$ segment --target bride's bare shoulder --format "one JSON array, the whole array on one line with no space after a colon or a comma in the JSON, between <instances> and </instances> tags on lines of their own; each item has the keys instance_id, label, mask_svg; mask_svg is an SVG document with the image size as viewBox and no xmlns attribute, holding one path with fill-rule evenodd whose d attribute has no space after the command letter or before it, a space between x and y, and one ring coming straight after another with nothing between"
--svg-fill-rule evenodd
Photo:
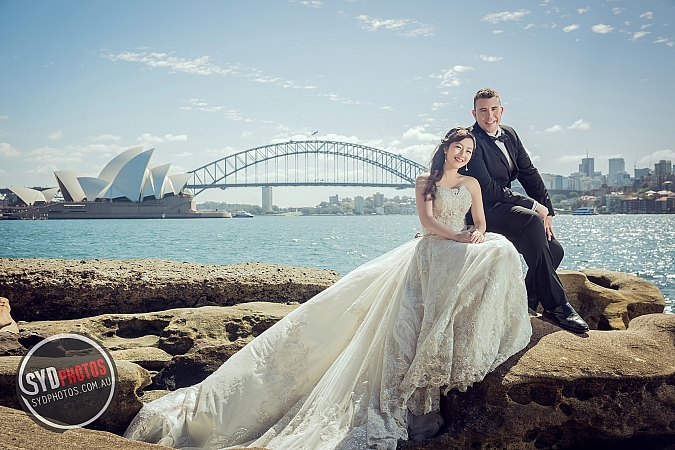
<instances>
[{"instance_id":1,"label":"bride's bare shoulder","mask_svg":"<svg viewBox=\"0 0 675 450\"><path fill-rule=\"evenodd\" d=\"M425 184L428 182L429 176L431 174L427 173L423 173L419 175L418 175L416 179L416 184L418 185Z\"/></svg>"}]
</instances>

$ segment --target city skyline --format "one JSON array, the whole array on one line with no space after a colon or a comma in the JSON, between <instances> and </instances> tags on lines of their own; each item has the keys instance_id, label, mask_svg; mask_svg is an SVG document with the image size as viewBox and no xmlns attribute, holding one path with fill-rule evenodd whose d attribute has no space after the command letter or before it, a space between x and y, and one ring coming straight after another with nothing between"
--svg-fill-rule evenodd
<instances>
[{"instance_id":1,"label":"city skyline","mask_svg":"<svg viewBox=\"0 0 675 450\"><path fill-rule=\"evenodd\" d=\"M594 157L595 170L608 174L610 159L623 158L629 175L635 167L652 169L661 160L675 160L675 145L668 134L672 117L668 107L675 99L671 85L675 59L675 4L666 0L635 2L608 0L562 2L554 0L491 2L265 1L263 7L240 1L191 3L179 2L38 2L0 1L0 186L56 186L53 171L72 170L95 176L109 159L132 147L155 148L155 159L182 173L233 153L271 143L312 138L352 142L387 150L426 165L435 143L454 125L472 125L472 97L479 88L492 87L500 92L505 110L502 122L515 128L541 173L573 174L583 157ZM303 188L274 188L274 202L282 206L315 204L335 193L333 187ZM207 190L195 200L261 204L261 188ZM364 194L364 188L339 188L340 196L353 197ZM413 191L382 190L388 198Z\"/></svg>"}]
</instances>

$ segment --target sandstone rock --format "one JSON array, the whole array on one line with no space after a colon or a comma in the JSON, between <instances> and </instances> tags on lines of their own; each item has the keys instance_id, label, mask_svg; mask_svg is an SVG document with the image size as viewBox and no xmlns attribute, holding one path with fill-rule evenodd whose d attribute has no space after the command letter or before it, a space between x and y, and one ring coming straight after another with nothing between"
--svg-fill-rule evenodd
<instances>
[{"instance_id":1,"label":"sandstone rock","mask_svg":"<svg viewBox=\"0 0 675 450\"><path fill-rule=\"evenodd\" d=\"M633 275L629 274L598 269L588 269L580 272L576 271L562 270L558 272L559 276L572 305L587 322L591 329L610 330L625 330L630 320L643 314L663 313L665 305L665 300L659 289L654 285Z\"/></svg>"},{"instance_id":2,"label":"sandstone rock","mask_svg":"<svg viewBox=\"0 0 675 450\"><path fill-rule=\"evenodd\" d=\"M15 319L23 321L70 319L93 316L102 314L151 312L173 308L212 305L225 306L248 302L261 301L281 303L304 302L331 285L341 277L334 271L259 263L245 263L233 265L213 265L146 259L122 261L108 260L0 259L0 295L11 299Z\"/></svg>"},{"instance_id":3,"label":"sandstone rock","mask_svg":"<svg viewBox=\"0 0 675 450\"><path fill-rule=\"evenodd\" d=\"M9 450L70 450L82 448L88 449L125 450L161 450L170 448L163 446L131 441L111 433L86 429L75 429L66 431L62 433L54 433L39 426L23 411L0 406L0 447Z\"/></svg>"},{"instance_id":4,"label":"sandstone rock","mask_svg":"<svg viewBox=\"0 0 675 450\"><path fill-rule=\"evenodd\" d=\"M119 361L122 360L132 362L150 371L159 371L166 367L172 359L172 356L159 348L151 347L141 347L139 348L134 348L112 351L111 355L114 359Z\"/></svg>"},{"instance_id":5,"label":"sandstone rock","mask_svg":"<svg viewBox=\"0 0 675 450\"><path fill-rule=\"evenodd\" d=\"M0 356L20 356L24 355L28 350L19 342L19 338L18 334L12 333L8 333L0 332Z\"/></svg>"},{"instance_id":6,"label":"sandstone rock","mask_svg":"<svg viewBox=\"0 0 675 450\"><path fill-rule=\"evenodd\" d=\"M122 434L128 425L143 405L137 393L152 382L148 371L137 365L127 361L115 361L118 373L118 391L114 403L105 416L92 423L89 428ZM16 391L15 384L21 357L17 356L0 357L0 406L17 409L21 409Z\"/></svg>"},{"instance_id":7,"label":"sandstone rock","mask_svg":"<svg viewBox=\"0 0 675 450\"><path fill-rule=\"evenodd\" d=\"M7 332L14 333L18 334L19 331L16 322L12 318L10 314L11 309L8 298L0 297L0 332Z\"/></svg>"},{"instance_id":8,"label":"sandstone rock","mask_svg":"<svg viewBox=\"0 0 675 450\"><path fill-rule=\"evenodd\" d=\"M167 366L154 377L154 383L153 388L164 388L172 390L193 385L201 382L212 373L216 371L226 360L246 345L247 340L243 339L239 339L236 341L228 344L199 346L186 354L175 356Z\"/></svg>"},{"instance_id":9,"label":"sandstone rock","mask_svg":"<svg viewBox=\"0 0 675 450\"><path fill-rule=\"evenodd\" d=\"M541 318L532 318L534 336L528 348L513 357L464 394L453 389L443 400L442 409L446 424L443 434L431 440L416 442L401 442L400 449L441 449L454 448L489 449L500 448L519 449L566 448L584 443L589 448L601 448L602 443L623 442L631 446L614 448L646 448L661 449L675 442L675 315L654 314L633 318L627 331L591 331L585 335L577 335L563 331Z\"/></svg>"},{"instance_id":10,"label":"sandstone rock","mask_svg":"<svg viewBox=\"0 0 675 450\"><path fill-rule=\"evenodd\" d=\"M240 339L251 340L299 306L293 305L259 302L252 302L228 307L207 306L198 308L179 308L160 312L140 314L108 314L80 319L20 323L21 336L39 336L46 337L61 333L76 332L84 333L98 340L111 351L145 348L156 348L163 351L149 350L146 357L150 359L152 354L159 356L161 360L166 360L166 354L175 355L187 353L198 342L201 346L228 344ZM134 358L141 361L143 356L134 351ZM127 359L133 353L122 353L121 359Z\"/></svg>"}]
</instances>

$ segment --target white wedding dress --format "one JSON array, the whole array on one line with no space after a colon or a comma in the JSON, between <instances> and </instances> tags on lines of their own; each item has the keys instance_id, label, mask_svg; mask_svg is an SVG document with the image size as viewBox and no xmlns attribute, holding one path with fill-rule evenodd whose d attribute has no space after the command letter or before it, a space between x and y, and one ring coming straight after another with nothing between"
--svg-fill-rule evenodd
<instances>
[{"instance_id":1,"label":"white wedding dress","mask_svg":"<svg viewBox=\"0 0 675 450\"><path fill-rule=\"evenodd\" d=\"M469 244L443 239L424 229L424 237L406 243L356 269L275 324L234 355L202 383L173 392L144 406L127 429L125 437L180 448L263 447L274 450L369 449L395 449L399 439L408 439L408 418L439 410L441 391L464 390L528 344L531 332L520 259L513 245L500 235L488 233L483 244ZM434 217L458 232L465 227L464 217L471 205L471 195L465 187L450 189L439 186L434 203Z\"/></svg>"}]
</instances>

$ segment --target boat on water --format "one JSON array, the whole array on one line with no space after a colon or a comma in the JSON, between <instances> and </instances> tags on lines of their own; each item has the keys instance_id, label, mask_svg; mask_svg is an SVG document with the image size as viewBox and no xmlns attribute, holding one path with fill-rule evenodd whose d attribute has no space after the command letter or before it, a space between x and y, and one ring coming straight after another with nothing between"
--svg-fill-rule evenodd
<instances>
[{"instance_id":1,"label":"boat on water","mask_svg":"<svg viewBox=\"0 0 675 450\"><path fill-rule=\"evenodd\" d=\"M572 215L596 215L598 214L595 209L594 207L580 207L572 212Z\"/></svg>"},{"instance_id":2,"label":"boat on water","mask_svg":"<svg viewBox=\"0 0 675 450\"><path fill-rule=\"evenodd\" d=\"M255 216L254 215L248 212L244 211L236 211L238 212L233 212L231 216L233 218L252 218Z\"/></svg>"}]
</instances>

